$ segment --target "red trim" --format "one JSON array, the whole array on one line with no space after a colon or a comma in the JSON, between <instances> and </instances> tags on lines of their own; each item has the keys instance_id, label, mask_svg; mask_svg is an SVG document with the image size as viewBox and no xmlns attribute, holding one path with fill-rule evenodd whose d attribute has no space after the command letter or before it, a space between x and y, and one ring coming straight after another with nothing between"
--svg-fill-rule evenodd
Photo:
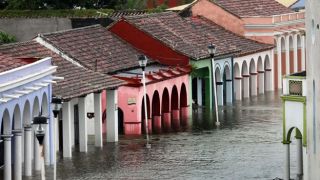
<instances>
[{"instance_id":1,"label":"red trim","mask_svg":"<svg viewBox=\"0 0 320 180\"><path fill-rule=\"evenodd\" d=\"M250 75L242 75L242 77L250 77Z\"/></svg>"},{"instance_id":2,"label":"red trim","mask_svg":"<svg viewBox=\"0 0 320 180\"><path fill-rule=\"evenodd\" d=\"M241 77L236 77L233 79L241 80L243 78Z\"/></svg>"},{"instance_id":3,"label":"red trim","mask_svg":"<svg viewBox=\"0 0 320 180\"><path fill-rule=\"evenodd\" d=\"M259 73L250 73L250 75L257 75Z\"/></svg>"}]
</instances>

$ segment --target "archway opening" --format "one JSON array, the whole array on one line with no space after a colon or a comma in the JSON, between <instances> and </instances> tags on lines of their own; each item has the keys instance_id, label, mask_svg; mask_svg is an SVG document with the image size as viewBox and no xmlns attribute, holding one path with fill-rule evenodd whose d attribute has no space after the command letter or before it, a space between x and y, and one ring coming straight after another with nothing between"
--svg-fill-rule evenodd
<instances>
[{"instance_id":1,"label":"archway opening","mask_svg":"<svg viewBox=\"0 0 320 180\"><path fill-rule=\"evenodd\" d=\"M164 131L170 131L171 127L171 120L170 107L170 103L169 92L167 88L164 88L164 90L162 96L162 103L161 107L162 113L162 126Z\"/></svg>"},{"instance_id":2,"label":"archway opening","mask_svg":"<svg viewBox=\"0 0 320 180\"><path fill-rule=\"evenodd\" d=\"M291 138L291 134L294 133L296 134L294 135L296 142L295 141L296 146L296 151L297 157L296 155L297 160L296 163L297 171L297 175L298 179L302 179L303 173L303 138L302 133L297 127L293 127L289 129L288 134L287 132L285 147L286 145L286 161L289 161L289 162L286 162L287 166L288 164L289 166L288 166L284 168L288 168L284 171L286 172L285 176L289 176L290 178L290 147L291 143L292 143Z\"/></svg>"},{"instance_id":3,"label":"archway opening","mask_svg":"<svg viewBox=\"0 0 320 180\"><path fill-rule=\"evenodd\" d=\"M249 85L250 83L249 87L250 85L250 95L253 96L257 95L257 76L256 67L254 59L251 59L250 64L250 68L249 66L250 72L250 80Z\"/></svg>"},{"instance_id":4,"label":"archway opening","mask_svg":"<svg viewBox=\"0 0 320 180\"><path fill-rule=\"evenodd\" d=\"M257 65L258 71L258 80L257 87L259 94L263 94L264 92L265 86L265 82L264 82L265 80L264 75L265 77L265 72L263 66L263 61L261 57L262 56L259 56Z\"/></svg>"},{"instance_id":5,"label":"archway opening","mask_svg":"<svg viewBox=\"0 0 320 180\"><path fill-rule=\"evenodd\" d=\"M232 93L232 84L231 71L229 67L229 65L225 65L224 69L223 78L223 104L232 103L232 98L233 94Z\"/></svg>"},{"instance_id":6,"label":"archway opening","mask_svg":"<svg viewBox=\"0 0 320 180\"><path fill-rule=\"evenodd\" d=\"M153 95L152 102L152 132L159 133L161 132L161 127L162 123L161 122L160 105L160 99L158 91L155 91Z\"/></svg>"},{"instance_id":7,"label":"archway opening","mask_svg":"<svg viewBox=\"0 0 320 180\"><path fill-rule=\"evenodd\" d=\"M181 121L180 121L182 126L186 126L188 121L188 111L187 96L187 92L186 87L184 83L182 83L180 93L180 117Z\"/></svg>"},{"instance_id":8,"label":"archway opening","mask_svg":"<svg viewBox=\"0 0 320 180\"><path fill-rule=\"evenodd\" d=\"M265 91L270 91L271 89L271 82L272 84L271 79L272 78L271 75L272 77L271 71L271 67L270 60L268 55L266 55L264 63L264 66L265 70L264 68L265 73L264 80Z\"/></svg>"},{"instance_id":9,"label":"archway opening","mask_svg":"<svg viewBox=\"0 0 320 180\"><path fill-rule=\"evenodd\" d=\"M171 127L176 130L178 130L180 127L180 120L179 103L179 99L178 90L175 84L172 89L171 98L171 112L172 116L171 121Z\"/></svg>"},{"instance_id":10,"label":"archway opening","mask_svg":"<svg viewBox=\"0 0 320 180\"><path fill-rule=\"evenodd\" d=\"M216 87L216 96L218 96L213 98L217 98L217 102L219 106L222 106L223 104L223 100L224 96L223 91L223 80L221 75L221 71L219 67L216 67L215 70Z\"/></svg>"},{"instance_id":11,"label":"archway opening","mask_svg":"<svg viewBox=\"0 0 320 180\"><path fill-rule=\"evenodd\" d=\"M234 69L234 91L233 93L236 100L241 100L242 98L241 80L242 78L240 71L239 64L237 63L235 63L233 67Z\"/></svg>"},{"instance_id":12,"label":"archway opening","mask_svg":"<svg viewBox=\"0 0 320 180\"><path fill-rule=\"evenodd\" d=\"M141 109L142 109L141 112L141 130L142 134L145 134L146 133L146 129L144 128L146 128L145 123L146 123L145 116L145 112L144 97L142 98ZM146 95L146 99L147 113L147 119L148 117L147 121L149 122L149 118L151 117L150 110L150 102L149 97L150 96ZM150 127L149 128L150 130Z\"/></svg>"},{"instance_id":13,"label":"archway opening","mask_svg":"<svg viewBox=\"0 0 320 180\"><path fill-rule=\"evenodd\" d=\"M1 135L7 135L11 134L11 130L12 130L10 118L11 118L9 113L8 109L5 109L3 113L3 115L1 121ZM1 136L0 149L0 167L4 166L5 165L4 162L5 155L4 152L4 142L2 137Z\"/></svg>"},{"instance_id":14,"label":"archway opening","mask_svg":"<svg viewBox=\"0 0 320 180\"><path fill-rule=\"evenodd\" d=\"M242 65L241 71L242 77L242 83L241 81L242 87L242 93L241 91L242 97L247 98L249 97L249 80L250 74L249 76L248 66L245 60Z\"/></svg>"},{"instance_id":15,"label":"archway opening","mask_svg":"<svg viewBox=\"0 0 320 180\"><path fill-rule=\"evenodd\" d=\"M118 107L118 134L123 135L124 133L124 114L122 109Z\"/></svg>"},{"instance_id":16,"label":"archway opening","mask_svg":"<svg viewBox=\"0 0 320 180\"><path fill-rule=\"evenodd\" d=\"M295 66L294 59L294 54L293 41L293 37L291 36L289 36L289 70L290 74L294 73Z\"/></svg>"},{"instance_id":17,"label":"archway opening","mask_svg":"<svg viewBox=\"0 0 320 180\"><path fill-rule=\"evenodd\" d=\"M202 68L196 69L192 75L192 99L195 104L199 106L203 106L210 107L210 80L209 76L211 76L209 72L209 68L207 67Z\"/></svg>"}]
</instances>

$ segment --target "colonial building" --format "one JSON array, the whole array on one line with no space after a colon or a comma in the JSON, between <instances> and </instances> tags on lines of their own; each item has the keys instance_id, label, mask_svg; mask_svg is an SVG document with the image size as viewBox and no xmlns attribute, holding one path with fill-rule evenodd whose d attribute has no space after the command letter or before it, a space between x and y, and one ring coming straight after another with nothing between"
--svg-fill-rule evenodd
<instances>
[{"instance_id":1,"label":"colonial building","mask_svg":"<svg viewBox=\"0 0 320 180\"><path fill-rule=\"evenodd\" d=\"M232 1L224 0L218 0L214 1L206 0L199 0L182 9L179 13L183 16L202 16L208 19L230 31L242 36L261 42L275 45L273 62L274 89L282 88L282 75L284 75L300 71L305 69L305 44L304 21L304 12L295 12L279 3L273 0L236 0Z\"/></svg>"},{"instance_id":2,"label":"colonial building","mask_svg":"<svg viewBox=\"0 0 320 180\"><path fill-rule=\"evenodd\" d=\"M37 58L13 57L0 53L0 112L0 122L1 132L0 151L2 152L0 155L0 166L3 166L4 175L3 180L17 179L16 180L22 179L22 166L26 175L31 175L31 169L33 166L36 170L40 170L40 150L39 143L34 134L35 128L32 128L33 118L40 115L45 116L49 118L48 125L44 125L45 136L44 141L44 154L46 162L50 162L50 155L54 154L52 141L53 137L52 131L53 129L53 123L50 111L51 111L50 105L52 94L52 83L55 79L54 73L56 72L57 66L52 66L52 58ZM34 167L32 164L32 159L34 162ZM24 161L24 166L21 165Z\"/></svg>"}]
</instances>

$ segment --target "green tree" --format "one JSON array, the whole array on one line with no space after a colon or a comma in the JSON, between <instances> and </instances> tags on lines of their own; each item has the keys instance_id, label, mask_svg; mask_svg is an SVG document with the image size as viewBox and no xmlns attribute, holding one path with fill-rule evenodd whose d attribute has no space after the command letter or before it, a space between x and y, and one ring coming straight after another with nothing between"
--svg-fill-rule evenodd
<instances>
[{"instance_id":1,"label":"green tree","mask_svg":"<svg viewBox=\"0 0 320 180\"><path fill-rule=\"evenodd\" d=\"M4 32L1 32L0 30L0 45L2 44L13 43L11 42L16 42L16 40L15 36L8 34Z\"/></svg>"}]
</instances>

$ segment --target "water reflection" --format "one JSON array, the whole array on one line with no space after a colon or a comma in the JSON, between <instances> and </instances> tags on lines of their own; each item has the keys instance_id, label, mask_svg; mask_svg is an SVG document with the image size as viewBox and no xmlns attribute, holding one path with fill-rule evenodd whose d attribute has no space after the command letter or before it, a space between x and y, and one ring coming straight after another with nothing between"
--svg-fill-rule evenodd
<instances>
[{"instance_id":1,"label":"water reflection","mask_svg":"<svg viewBox=\"0 0 320 180\"><path fill-rule=\"evenodd\" d=\"M271 179L277 177L282 177L284 151L281 143L282 131L281 108L281 103L278 95L273 93L268 94L239 102L231 106L227 106L219 108L219 118L222 124L218 129L215 125L215 114L204 111L193 115L189 122L189 127L184 129L180 132L170 133L158 135L152 135L151 140L152 148L148 149L144 148L145 140L141 137L120 137L119 143L105 143L103 149L95 148L93 144L89 146L88 153L83 153L75 152L72 159L59 159L57 166L57 179L218 179L234 180L263 179ZM295 153L292 152L292 172L294 175L295 169ZM52 178L52 171L50 167L47 171L48 179Z\"/></svg>"}]
</instances>

